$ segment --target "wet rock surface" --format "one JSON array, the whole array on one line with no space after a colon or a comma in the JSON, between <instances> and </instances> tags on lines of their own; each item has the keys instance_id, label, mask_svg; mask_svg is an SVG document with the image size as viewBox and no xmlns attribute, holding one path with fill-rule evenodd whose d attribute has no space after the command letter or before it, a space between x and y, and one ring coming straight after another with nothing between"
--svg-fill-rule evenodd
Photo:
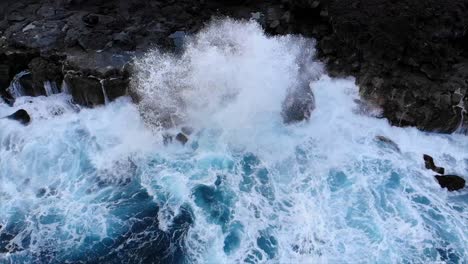
<instances>
[{"instance_id":1,"label":"wet rock surface","mask_svg":"<svg viewBox=\"0 0 468 264\"><path fill-rule=\"evenodd\" d=\"M425 164L426 169L432 170L433 171L442 175L438 175L434 176L439 184L442 188L445 188L450 191L456 191L464 188L465 186L465 181L462 177L455 175L443 175L444 174L445 172L445 168L436 166L433 157L430 156L424 153L423 157Z\"/></svg>"},{"instance_id":2,"label":"wet rock surface","mask_svg":"<svg viewBox=\"0 0 468 264\"><path fill-rule=\"evenodd\" d=\"M18 121L20 123L24 125L26 125L30 123L31 119L29 115L26 110L22 109L21 109L6 117L5 118Z\"/></svg>"},{"instance_id":3,"label":"wet rock surface","mask_svg":"<svg viewBox=\"0 0 468 264\"><path fill-rule=\"evenodd\" d=\"M445 169L442 167L437 167L434 162L434 159L430 156L424 153L423 158L425 162L425 168L433 171L440 174L444 174L445 173Z\"/></svg>"},{"instance_id":4,"label":"wet rock surface","mask_svg":"<svg viewBox=\"0 0 468 264\"><path fill-rule=\"evenodd\" d=\"M357 77L357 83L360 87L361 95L381 106L385 115L393 125L403 126L410 125L425 130L441 132L452 132L459 128L467 117L466 107L468 100L466 91L468 87L465 81L468 77L467 64L468 60L466 27L468 22L468 2L463 0L459 1L442 2L433 0L425 1L391 1L377 0L347 1L330 1L328 8L329 25L335 32L322 38L319 47L323 56L328 57L328 68L335 75L351 74Z\"/></svg>"},{"instance_id":5,"label":"wet rock surface","mask_svg":"<svg viewBox=\"0 0 468 264\"><path fill-rule=\"evenodd\" d=\"M454 175L446 175L442 176L440 175L436 175L435 177L439 184L442 188L445 188L450 191L456 191L464 188L465 186L465 181L462 177Z\"/></svg>"},{"instance_id":6,"label":"wet rock surface","mask_svg":"<svg viewBox=\"0 0 468 264\"><path fill-rule=\"evenodd\" d=\"M334 76L347 75L355 76L363 97L383 109L383 115L394 125L403 126L412 125L424 130L442 132L465 131L462 126L467 126L468 88L468 39L466 31L468 16L468 0L444 2L433 0L423 1L347 0L225 1L147 1L59 0L47 1L25 0L7 0L0 3L0 94L6 99L9 95L6 89L15 75L25 69L31 72L31 95L44 95L42 83L48 81L60 84L64 79L71 88L75 102L87 106L93 106L104 103L127 93L131 59L154 47L166 50L179 51L185 37L201 29L204 23L212 17L229 16L242 19L256 19L265 29L269 35L296 33L316 38L320 58L326 62L329 72ZM299 98L307 105L308 96ZM93 80L98 80L101 85L99 90ZM81 81L85 91L79 91ZM307 111L301 111L303 116L308 115Z\"/></svg>"},{"instance_id":7,"label":"wet rock surface","mask_svg":"<svg viewBox=\"0 0 468 264\"><path fill-rule=\"evenodd\" d=\"M303 121L309 119L313 110L315 106L314 96L311 89L307 85L296 89L290 92L283 103L283 108L282 112L283 122L289 124Z\"/></svg>"}]
</instances>

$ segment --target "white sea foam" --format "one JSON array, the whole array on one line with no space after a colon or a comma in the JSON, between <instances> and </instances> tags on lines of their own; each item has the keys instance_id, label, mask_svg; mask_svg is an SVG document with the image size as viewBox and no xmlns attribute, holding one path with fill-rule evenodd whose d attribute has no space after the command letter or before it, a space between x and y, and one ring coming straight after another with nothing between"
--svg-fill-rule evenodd
<instances>
[{"instance_id":1,"label":"white sea foam","mask_svg":"<svg viewBox=\"0 0 468 264\"><path fill-rule=\"evenodd\" d=\"M225 20L214 22L199 34L189 39L184 54L175 56L153 51L137 62L133 85L142 100L137 107L125 98L96 109L76 109L70 106L67 95L33 98L20 98L13 109L0 104L0 114L6 115L19 108L26 108L32 115L32 123L26 128L10 120L0 120L1 224L8 224L16 217L25 217L26 228L14 238L17 244L31 233L31 243L27 249L0 258L18 261L32 252L52 250L51 256L65 261L73 251L88 254L81 249L85 244L124 233L132 219L123 220L129 206L123 198L127 178L140 183L159 208L157 215L160 229L170 233L173 222L184 206L193 212L193 223L182 241L183 253L190 263L406 263L464 262L468 257L468 236L467 190L450 193L440 187L433 178L433 173L424 169L422 153L429 154L450 173L468 176L468 141L466 136L424 133L412 128L391 127L388 121L357 113L358 90L353 79L334 79L327 76L318 62L308 63L310 83L316 99L316 107L309 121L287 126L282 123L280 112L287 91L303 78L299 67L307 56L313 56L313 42L297 37L267 37L255 23ZM172 117L176 127L186 124L195 128L186 145L174 143L164 147L160 129L148 129L162 122L159 113ZM374 139L379 135L387 137L397 143L401 152ZM50 107L64 109L60 115L51 114ZM37 193L44 186L47 194L38 198ZM142 239L142 246L149 241Z\"/></svg>"}]
</instances>

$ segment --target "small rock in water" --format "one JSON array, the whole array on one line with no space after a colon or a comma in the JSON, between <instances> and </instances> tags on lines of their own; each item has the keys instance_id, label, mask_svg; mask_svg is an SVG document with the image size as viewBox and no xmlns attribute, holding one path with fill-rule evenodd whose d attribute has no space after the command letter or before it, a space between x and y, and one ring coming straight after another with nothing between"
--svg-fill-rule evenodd
<instances>
[{"instance_id":1,"label":"small rock in water","mask_svg":"<svg viewBox=\"0 0 468 264\"><path fill-rule=\"evenodd\" d=\"M172 143L173 137L172 135L168 134L164 134L163 137L163 141L164 145L166 145L170 143Z\"/></svg>"},{"instance_id":2,"label":"small rock in water","mask_svg":"<svg viewBox=\"0 0 468 264\"><path fill-rule=\"evenodd\" d=\"M46 193L47 192L46 188L40 188L36 194L36 197L39 198L43 197Z\"/></svg>"},{"instance_id":3,"label":"small rock in water","mask_svg":"<svg viewBox=\"0 0 468 264\"><path fill-rule=\"evenodd\" d=\"M439 175L436 175L435 177L442 188L446 188L450 191L456 191L464 188L465 186L465 181L462 177L454 175L447 175L443 176Z\"/></svg>"},{"instance_id":4,"label":"small rock in water","mask_svg":"<svg viewBox=\"0 0 468 264\"><path fill-rule=\"evenodd\" d=\"M188 138L185 134L181 133L179 133L177 134L175 139L184 145L185 145L188 140Z\"/></svg>"},{"instance_id":5,"label":"small rock in water","mask_svg":"<svg viewBox=\"0 0 468 264\"><path fill-rule=\"evenodd\" d=\"M443 167L438 167L436 166L432 157L424 153L423 158L425 162L425 165L426 169L429 169L435 172L440 174L444 174L445 170Z\"/></svg>"},{"instance_id":6,"label":"small rock in water","mask_svg":"<svg viewBox=\"0 0 468 264\"><path fill-rule=\"evenodd\" d=\"M379 135L375 137L375 139L376 141L381 142L385 144L394 150L398 152L400 152L400 150L398 146L395 142L388 138L384 136Z\"/></svg>"},{"instance_id":7,"label":"small rock in water","mask_svg":"<svg viewBox=\"0 0 468 264\"><path fill-rule=\"evenodd\" d=\"M7 118L13 120L15 120L19 122L24 125L26 125L30 123L30 117L26 110L22 109L21 109L6 117Z\"/></svg>"},{"instance_id":8,"label":"small rock in water","mask_svg":"<svg viewBox=\"0 0 468 264\"><path fill-rule=\"evenodd\" d=\"M293 123L304 121L310 119L311 113L315 106L314 96L310 88L307 83L304 87L297 88L289 94L287 95L286 99L283 103L282 115L284 123L288 124Z\"/></svg>"}]
</instances>

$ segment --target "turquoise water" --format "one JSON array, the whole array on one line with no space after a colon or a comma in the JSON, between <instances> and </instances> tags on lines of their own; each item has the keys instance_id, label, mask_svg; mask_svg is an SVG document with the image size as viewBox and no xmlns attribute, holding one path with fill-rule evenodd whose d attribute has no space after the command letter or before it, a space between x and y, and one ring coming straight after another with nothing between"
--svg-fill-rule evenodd
<instances>
[{"instance_id":1,"label":"turquoise water","mask_svg":"<svg viewBox=\"0 0 468 264\"><path fill-rule=\"evenodd\" d=\"M135 84L146 99L137 106L128 98L122 98L105 106L92 109L81 109L71 104L69 95L63 94L35 98L19 97L13 108L0 104L0 117L24 107L32 116L32 123L26 127L9 120L0 120L0 262L9 263L385 263L467 263L468 195L466 190L450 193L438 185L431 172L424 169L422 154L429 154L450 173L468 175L468 140L466 136L424 133L412 128L391 127L387 121L359 111L358 90L352 79L334 79L327 76L319 62L308 61L308 77L315 96L316 106L309 121L288 126L281 123L281 104L289 87L304 77L296 65L301 56L313 56L313 49L303 49L314 43L297 37L268 38L255 23L241 23L228 20L212 24L189 43L184 54L175 58L155 51L139 61ZM195 129L185 146L176 142L164 145L162 134L177 132L187 124ZM173 128L163 129L158 126L158 114L166 112L177 119ZM375 140L378 135L386 136L396 143L401 151ZM178 101L183 107L170 105Z\"/></svg>"}]
</instances>

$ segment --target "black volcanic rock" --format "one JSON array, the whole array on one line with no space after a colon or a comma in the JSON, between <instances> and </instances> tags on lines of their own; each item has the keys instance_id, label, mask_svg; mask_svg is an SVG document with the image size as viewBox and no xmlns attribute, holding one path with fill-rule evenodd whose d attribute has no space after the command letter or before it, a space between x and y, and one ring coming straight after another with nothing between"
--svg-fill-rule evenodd
<instances>
[{"instance_id":1,"label":"black volcanic rock","mask_svg":"<svg viewBox=\"0 0 468 264\"><path fill-rule=\"evenodd\" d=\"M443 167L438 167L436 166L432 157L424 153L423 158L425 162L425 165L426 169L429 169L435 172L440 174L444 174L445 170Z\"/></svg>"},{"instance_id":2,"label":"black volcanic rock","mask_svg":"<svg viewBox=\"0 0 468 264\"><path fill-rule=\"evenodd\" d=\"M297 88L288 94L283 104L282 114L283 122L287 124L294 123L306 120L310 118L311 113L315 106L314 96L309 86L306 84L302 87Z\"/></svg>"},{"instance_id":3,"label":"black volcanic rock","mask_svg":"<svg viewBox=\"0 0 468 264\"><path fill-rule=\"evenodd\" d=\"M381 0L283 0L261 1L229 0L182 1L59 0L53 1L5 0L0 2L0 93L5 99L8 95L5 90L14 76L21 71L28 69L32 72L32 95L43 94L36 92L41 81L46 79L58 83L68 73L83 77L83 89L89 89L90 78L94 77L110 86L104 88L110 100L126 93L128 84L129 73L111 65L112 75L106 65L99 64L101 52L120 55L130 51L136 55L156 47L168 51L180 50L182 37L198 31L212 17L230 16L236 18L249 19L254 18L263 26L268 34L283 34L296 33L316 38L320 58L326 63L330 74L337 76L350 75L355 76L362 96L383 110L382 114L395 126L415 126L420 129L439 132L468 131L468 115L463 109L468 109L468 38L468 0L439 1L435 0L418 1L410 0L393 1ZM310 115L310 95L303 100L286 100L290 106L284 115L286 121L300 121ZM75 102L89 106L104 103L96 88L96 94L86 100L76 97ZM40 63L30 64L31 59L41 58ZM95 67L75 61L95 63ZM80 81L75 78L76 88ZM44 65L48 70L40 70Z\"/></svg>"},{"instance_id":4,"label":"black volcanic rock","mask_svg":"<svg viewBox=\"0 0 468 264\"><path fill-rule=\"evenodd\" d=\"M435 177L442 188L446 188L450 191L456 191L464 188L465 186L465 181L462 177L454 175L443 175L445 176L436 175Z\"/></svg>"},{"instance_id":5,"label":"black volcanic rock","mask_svg":"<svg viewBox=\"0 0 468 264\"><path fill-rule=\"evenodd\" d=\"M18 121L20 123L24 125L26 125L30 123L31 119L29 115L26 110L22 109L21 109L6 117L5 118Z\"/></svg>"},{"instance_id":6,"label":"black volcanic rock","mask_svg":"<svg viewBox=\"0 0 468 264\"><path fill-rule=\"evenodd\" d=\"M468 4L467 0L441 1L435 0L419 1L407 0L397 1L375 0L333 0L329 1L321 1L317 8L327 9L329 26L334 32L320 39L319 48L321 55L327 58L329 71L335 75L355 75L362 96L382 106L384 114L394 126L415 126L423 130L442 132L452 132L462 125L467 126L468 114L461 109L468 107L468 85L465 81L468 77L467 27L468 23Z\"/></svg>"},{"instance_id":7,"label":"black volcanic rock","mask_svg":"<svg viewBox=\"0 0 468 264\"><path fill-rule=\"evenodd\" d=\"M91 107L103 104L105 103L105 99L103 91L102 86L99 80L95 78L72 73L67 73L65 76L65 80L69 86L70 92L72 96L75 103L86 106Z\"/></svg>"}]
</instances>

